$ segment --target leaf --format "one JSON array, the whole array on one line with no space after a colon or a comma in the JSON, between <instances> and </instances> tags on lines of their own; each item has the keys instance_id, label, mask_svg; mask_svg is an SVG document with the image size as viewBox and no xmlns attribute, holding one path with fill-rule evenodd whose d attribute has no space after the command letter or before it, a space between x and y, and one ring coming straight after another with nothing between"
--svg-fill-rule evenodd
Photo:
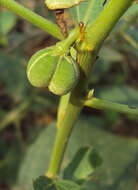
<instances>
[{"instance_id":1,"label":"leaf","mask_svg":"<svg viewBox=\"0 0 138 190\"><path fill-rule=\"evenodd\" d=\"M64 179L75 179L80 180L88 178L88 176L94 172L95 168L96 168L101 165L102 161L102 160L97 151L93 148L87 147L83 147L78 150L74 157L66 168L65 167L64 174Z\"/></svg>"},{"instance_id":2,"label":"leaf","mask_svg":"<svg viewBox=\"0 0 138 190\"><path fill-rule=\"evenodd\" d=\"M8 40L7 36L0 35L0 45L5 46L9 45L8 44Z\"/></svg>"},{"instance_id":3,"label":"leaf","mask_svg":"<svg viewBox=\"0 0 138 190\"><path fill-rule=\"evenodd\" d=\"M0 155L1 159L0 160L0 181L5 181L6 179L6 182L11 184L15 183L20 166L21 161L23 156L23 150L21 145L19 141L16 141L12 146L8 147L4 141L3 142L1 137L0 144L0 151L1 149Z\"/></svg>"},{"instance_id":4,"label":"leaf","mask_svg":"<svg viewBox=\"0 0 138 190\"><path fill-rule=\"evenodd\" d=\"M53 180L44 176L40 176L40 177L36 179L33 183L34 190L56 190L56 188L54 182L52 181Z\"/></svg>"},{"instance_id":5,"label":"leaf","mask_svg":"<svg viewBox=\"0 0 138 190\"><path fill-rule=\"evenodd\" d=\"M16 186L18 187L18 189L23 186L28 190L31 190L32 188L32 183L33 179L34 179L41 175L44 175L46 171L48 168L49 160L54 142L56 132L56 128L55 125L52 125L47 128L44 127L40 134L38 136L36 140L29 146L27 150L19 172L18 178Z\"/></svg>"},{"instance_id":6,"label":"leaf","mask_svg":"<svg viewBox=\"0 0 138 190\"><path fill-rule=\"evenodd\" d=\"M134 139L129 139L117 136L106 131L102 129L104 122L102 119L97 118L82 117L81 114L81 118L76 125L71 136L65 155L65 157L62 166L63 170L68 165L75 155L79 148L86 146L92 146L96 148L100 153L102 157L103 161L102 165L95 174L88 182L83 185L85 190L90 190L95 187L99 190L100 189L107 190L112 189L113 186L117 186L115 190L123 190L129 188L128 190L133 189L135 182L135 169L138 152L138 140ZM17 189L20 190L22 186L28 190L32 190L32 180L40 175L44 175L48 167L51 151L55 137L56 130L55 123L54 123L47 128L44 128L40 134L35 142L29 146L27 151L19 173L18 180L18 184ZM129 186L127 185L129 181ZM124 187L119 187L122 185Z\"/></svg>"},{"instance_id":7,"label":"leaf","mask_svg":"<svg viewBox=\"0 0 138 190\"><path fill-rule=\"evenodd\" d=\"M93 0L89 0L85 2L82 2L77 6L70 9L71 14L75 22L77 23L80 21L82 21L83 23L85 15L86 14L88 10L87 10ZM94 2L94 6L92 11L89 16L89 22L93 22L96 18L100 12L103 8L102 3L103 5L103 0L98 0L97 2L97 0ZM78 19L77 12L77 7L79 10L79 17ZM79 18L79 21L78 20Z\"/></svg>"},{"instance_id":8,"label":"leaf","mask_svg":"<svg viewBox=\"0 0 138 190\"><path fill-rule=\"evenodd\" d=\"M79 185L72 181L66 180L57 180L56 182L57 190L82 190L82 186L81 188Z\"/></svg>"},{"instance_id":9,"label":"leaf","mask_svg":"<svg viewBox=\"0 0 138 190\"><path fill-rule=\"evenodd\" d=\"M107 47L105 47L102 49L101 50L99 55L101 59L105 62L109 64L109 63L114 62L120 62L124 61L124 56L118 51L117 50L110 47L111 48Z\"/></svg>"},{"instance_id":10,"label":"leaf","mask_svg":"<svg viewBox=\"0 0 138 190\"><path fill-rule=\"evenodd\" d=\"M7 10L3 10L5 11L0 11L0 34L5 35L13 28L16 23L16 16L14 14Z\"/></svg>"},{"instance_id":11,"label":"leaf","mask_svg":"<svg viewBox=\"0 0 138 190\"><path fill-rule=\"evenodd\" d=\"M96 187L95 190L103 189L105 190L112 189L112 186L116 186L116 190L122 190L127 189L128 183L127 181L129 180L129 186L128 190L133 189L134 189L135 181L135 171L136 163L138 152L138 141L134 139L128 139L116 136L108 132L103 130L100 126L95 126L93 120L94 119L83 118L84 120L81 119L75 129L71 137L69 146L68 147L66 155L68 160L68 162L71 158L71 156L77 147L78 146L86 145L90 144L96 147L99 151L101 156L102 156L103 162L102 166L98 169L100 171L95 174L95 179L94 177L90 179L89 184L88 186L87 182L84 186L84 189L89 190L93 189L94 183L96 183ZM121 188L121 186L123 182L123 186Z\"/></svg>"},{"instance_id":12,"label":"leaf","mask_svg":"<svg viewBox=\"0 0 138 190\"><path fill-rule=\"evenodd\" d=\"M135 89L129 86L123 85L125 86L122 85L118 86L108 86L101 89L98 89L94 91L96 92L95 95L97 97L105 100L109 100L111 101L120 103L125 104L126 104L131 107L132 106L138 106L138 91Z\"/></svg>"},{"instance_id":13,"label":"leaf","mask_svg":"<svg viewBox=\"0 0 138 190\"><path fill-rule=\"evenodd\" d=\"M53 180L49 178L48 178L45 176L40 176L40 177L36 179L33 183L34 190L81 190L80 186L78 185L74 182L67 180Z\"/></svg>"},{"instance_id":14,"label":"leaf","mask_svg":"<svg viewBox=\"0 0 138 190\"><path fill-rule=\"evenodd\" d=\"M138 4L135 4L131 6L126 12L123 17L123 18L127 18L131 17L135 15L138 15Z\"/></svg>"},{"instance_id":15,"label":"leaf","mask_svg":"<svg viewBox=\"0 0 138 190\"><path fill-rule=\"evenodd\" d=\"M19 101L28 96L28 92L30 95L30 91L32 90L32 88L27 79L26 74L26 67L24 64L26 61L23 57L8 55L4 52L2 51L0 51L0 81L1 81L5 84L7 92L15 101Z\"/></svg>"},{"instance_id":16,"label":"leaf","mask_svg":"<svg viewBox=\"0 0 138 190\"><path fill-rule=\"evenodd\" d=\"M99 79L111 69L112 65L116 63L116 62L120 62L124 61L124 56L116 50L110 47L110 48L105 46L105 47L101 49L99 56L99 58L93 69L93 71L91 75L90 81L93 83L99 82L98 81Z\"/></svg>"}]
</instances>

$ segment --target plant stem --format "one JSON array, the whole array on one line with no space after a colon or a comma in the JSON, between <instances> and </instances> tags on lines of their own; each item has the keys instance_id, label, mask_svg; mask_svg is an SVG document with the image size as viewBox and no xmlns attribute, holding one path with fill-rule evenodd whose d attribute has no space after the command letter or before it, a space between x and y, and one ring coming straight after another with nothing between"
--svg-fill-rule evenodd
<instances>
[{"instance_id":1,"label":"plant stem","mask_svg":"<svg viewBox=\"0 0 138 190\"><path fill-rule=\"evenodd\" d=\"M13 0L0 0L0 5L8 9L14 13L18 15L28 21L34 25L47 32L53 36L61 40L64 39L63 35L62 35L59 27L55 24L44 18L28 9L18 3Z\"/></svg>"},{"instance_id":2,"label":"plant stem","mask_svg":"<svg viewBox=\"0 0 138 190\"><path fill-rule=\"evenodd\" d=\"M119 104L121 103L116 103L109 101L103 100L96 98L92 98L90 99L85 101L84 105L88 107L89 107L101 110L110 110L122 113L137 115L138 115L138 108L136 108L132 106L132 108L127 105Z\"/></svg>"},{"instance_id":3,"label":"plant stem","mask_svg":"<svg viewBox=\"0 0 138 190\"><path fill-rule=\"evenodd\" d=\"M95 61L95 55L90 54L92 53L85 52L84 54L82 53L79 54L80 66L81 73L79 74L81 75L80 78L79 82L75 88L71 93L66 109L62 111L64 111L63 115L61 115L59 116L64 118L57 118L59 119L58 124L58 129L55 144L52 155L49 169L45 176L47 176L51 178L55 178L58 176L62 161L64 156L64 152L67 144L73 127L75 123L76 122L80 112L82 110L83 106L84 105L83 100L86 94L86 90L88 82L87 78L88 74L90 71L90 67L86 66L89 65L90 65L90 63ZM92 68L92 63L91 66Z\"/></svg>"},{"instance_id":4,"label":"plant stem","mask_svg":"<svg viewBox=\"0 0 138 190\"><path fill-rule=\"evenodd\" d=\"M64 53L68 53L69 51L70 46L74 43L77 38L79 38L80 34L80 30L79 27L77 27L73 29L70 33L67 38L57 43L56 44L55 48L54 49L54 54L57 55L63 55Z\"/></svg>"},{"instance_id":5,"label":"plant stem","mask_svg":"<svg viewBox=\"0 0 138 190\"><path fill-rule=\"evenodd\" d=\"M86 41L85 39L81 41L76 43L76 47L78 51L77 61L78 61L80 69L80 79L77 85L73 90L71 93L70 98L68 103L63 117L61 121L60 122L53 151L48 172L45 175L51 178L55 178L58 176L63 158L66 146L73 127L84 105L84 100L86 99L87 95L87 90L89 78L93 65L95 62L98 51L103 41L121 16L125 11L131 4L132 0L111 0L104 10L102 12L100 16L96 19L95 24L91 25L90 26L86 31L86 37L85 35ZM67 44L69 44L69 40ZM87 47L89 46L90 48Z\"/></svg>"},{"instance_id":6,"label":"plant stem","mask_svg":"<svg viewBox=\"0 0 138 190\"><path fill-rule=\"evenodd\" d=\"M64 153L68 140L69 137L73 127L75 123L82 108L82 106L77 106L71 103L71 100L68 105L67 110L65 114L65 116L61 123L60 127L58 128L57 137L56 135L55 145L53 151L52 157L51 158L50 167L46 175L47 176L51 178L54 178L58 176L59 170L61 166L62 158L63 160Z\"/></svg>"},{"instance_id":7,"label":"plant stem","mask_svg":"<svg viewBox=\"0 0 138 190\"><path fill-rule=\"evenodd\" d=\"M88 50L99 49L106 38L117 22L124 13L131 5L133 1L134 0L110 0L108 4L106 5L104 9L95 21L94 23L93 23L87 28L85 38L86 36L86 42L84 45L84 50L85 48Z\"/></svg>"}]
</instances>

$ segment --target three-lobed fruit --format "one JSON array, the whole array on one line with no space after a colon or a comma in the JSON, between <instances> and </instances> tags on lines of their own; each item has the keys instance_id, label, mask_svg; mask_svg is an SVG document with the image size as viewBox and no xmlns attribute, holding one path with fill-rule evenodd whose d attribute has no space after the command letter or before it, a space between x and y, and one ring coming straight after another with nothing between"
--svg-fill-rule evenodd
<instances>
[{"instance_id":1,"label":"three-lobed fruit","mask_svg":"<svg viewBox=\"0 0 138 190\"><path fill-rule=\"evenodd\" d=\"M58 95L62 95L66 94L74 88L78 81L79 77L79 69L77 63L69 56L55 56L53 52L53 47L51 47L39 51L35 54L33 55L28 64L27 71L27 76L31 84L36 87L48 87L51 92Z\"/></svg>"}]
</instances>

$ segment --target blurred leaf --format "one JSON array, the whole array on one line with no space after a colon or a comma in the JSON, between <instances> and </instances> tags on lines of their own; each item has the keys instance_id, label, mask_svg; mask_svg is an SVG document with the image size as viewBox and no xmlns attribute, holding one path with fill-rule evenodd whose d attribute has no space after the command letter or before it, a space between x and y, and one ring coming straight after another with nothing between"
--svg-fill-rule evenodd
<instances>
[{"instance_id":1,"label":"blurred leaf","mask_svg":"<svg viewBox=\"0 0 138 190\"><path fill-rule=\"evenodd\" d=\"M108 128L112 129L111 128L111 124L112 125L119 119L120 115L120 113L113 111L109 110L105 110L104 113L107 124L109 124Z\"/></svg>"},{"instance_id":2,"label":"blurred leaf","mask_svg":"<svg viewBox=\"0 0 138 190\"><path fill-rule=\"evenodd\" d=\"M110 47L111 48L104 46L106 47L102 48L99 54L99 60L98 58L97 62L94 67L93 71L91 75L90 81L93 83L99 82L98 81L99 79L111 69L112 65L116 63L117 62L123 62L124 60L124 56L116 50Z\"/></svg>"},{"instance_id":3,"label":"blurred leaf","mask_svg":"<svg viewBox=\"0 0 138 190\"><path fill-rule=\"evenodd\" d=\"M8 45L8 40L7 36L1 36L0 34L0 45L4 46Z\"/></svg>"},{"instance_id":4,"label":"blurred leaf","mask_svg":"<svg viewBox=\"0 0 138 190\"><path fill-rule=\"evenodd\" d=\"M26 72L26 66L22 64L26 61L25 60L23 57L15 56L10 55L2 51L0 51L0 81L1 81L6 84L7 90L7 91L15 101L19 101L28 96L28 93L30 96L30 90L31 92L32 88L27 79Z\"/></svg>"},{"instance_id":5,"label":"blurred leaf","mask_svg":"<svg viewBox=\"0 0 138 190\"><path fill-rule=\"evenodd\" d=\"M56 187L54 181L51 180L53 179L48 178L45 176L40 176L40 177L34 180L33 183L34 190L56 190Z\"/></svg>"},{"instance_id":6,"label":"blurred leaf","mask_svg":"<svg viewBox=\"0 0 138 190\"><path fill-rule=\"evenodd\" d=\"M103 48L102 48L99 55L101 59L105 62L109 63L114 62L120 62L124 61L124 56L119 52L117 50L110 47L105 47Z\"/></svg>"},{"instance_id":7,"label":"blurred leaf","mask_svg":"<svg viewBox=\"0 0 138 190\"><path fill-rule=\"evenodd\" d=\"M84 185L86 190L91 190L94 184L101 186L106 189L113 189L111 188L114 184L117 187L116 190L122 190L127 189L128 183L129 180L129 190L134 189L135 177L135 165L136 157L138 153L138 141L134 139L128 139L116 136L104 130L100 127L105 123L103 121L101 124L98 122L99 118L95 119L89 118L85 118L81 116L81 118L78 122L71 136L64 159L62 168L65 168L73 158L79 148L86 146L91 146L96 147L102 157L103 161L103 165L99 168L97 174L95 174L98 178L96 182L94 178L89 181L89 183ZM28 190L33 190L31 189L32 179L33 179L45 173L49 163L49 159L51 154L51 150L53 146L53 142L55 138L56 129L55 124L51 124L48 128L43 130L39 135L36 141L32 145L28 147L25 158L23 162L19 173L18 182L18 190L22 187L24 187ZM123 187L119 188L123 183ZM91 187L88 185L91 184Z\"/></svg>"},{"instance_id":8,"label":"blurred leaf","mask_svg":"<svg viewBox=\"0 0 138 190\"><path fill-rule=\"evenodd\" d=\"M7 146L6 143L2 143L2 139L0 142L0 148L1 152L3 152L2 156L1 154L0 156L4 158L3 159L1 162L3 162L3 163L0 168L0 180L2 181L6 180L6 182L14 184L17 178L17 174L19 169L20 164L23 154L23 150L20 143L17 141L10 147Z\"/></svg>"},{"instance_id":9,"label":"blurred leaf","mask_svg":"<svg viewBox=\"0 0 138 190\"><path fill-rule=\"evenodd\" d=\"M53 180L49 178L48 178L45 176L40 176L40 177L36 179L33 183L34 190L81 190L80 186L75 183L71 181L65 180Z\"/></svg>"},{"instance_id":10,"label":"blurred leaf","mask_svg":"<svg viewBox=\"0 0 138 190\"><path fill-rule=\"evenodd\" d=\"M16 23L16 16L14 14L7 10L3 10L5 11L0 11L0 34L5 35L11 30Z\"/></svg>"},{"instance_id":11,"label":"blurred leaf","mask_svg":"<svg viewBox=\"0 0 138 190\"><path fill-rule=\"evenodd\" d=\"M111 86L103 87L102 89L98 89L94 91L96 92L95 95L97 97L105 100L109 100L111 101L120 103L125 104L126 104L131 107L132 106L138 106L138 91L135 89L129 86L123 85L125 86L121 86L122 85L118 86Z\"/></svg>"},{"instance_id":12,"label":"blurred leaf","mask_svg":"<svg viewBox=\"0 0 138 190\"><path fill-rule=\"evenodd\" d=\"M66 180L57 180L56 184L57 188L57 190L82 190L82 189L79 185L72 181Z\"/></svg>"},{"instance_id":13,"label":"blurred leaf","mask_svg":"<svg viewBox=\"0 0 138 190\"><path fill-rule=\"evenodd\" d=\"M84 179L88 178L88 176L94 172L95 168L96 168L102 164L102 160L97 151L96 150L96 149L88 147L84 147L79 149L72 160L66 168L65 167L64 174L64 179Z\"/></svg>"},{"instance_id":14,"label":"blurred leaf","mask_svg":"<svg viewBox=\"0 0 138 190\"><path fill-rule=\"evenodd\" d=\"M126 26L124 27L130 28L130 26L132 23L136 23L138 20L138 4L136 5L132 5L124 14L120 19L116 25L114 29L114 31L119 31L122 25L124 26L122 27Z\"/></svg>"},{"instance_id":15,"label":"blurred leaf","mask_svg":"<svg viewBox=\"0 0 138 190\"><path fill-rule=\"evenodd\" d=\"M46 171L48 168L49 160L51 153L53 145L56 132L56 127L52 125L47 128L44 127L44 128L38 136L36 140L29 146L25 156L25 158L22 163L18 177L18 180L16 185L18 188L24 186L27 190L31 190L32 188L32 180L36 178L41 175L44 175Z\"/></svg>"},{"instance_id":16,"label":"blurred leaf","mask_svg":"<svg viewBox=\"0 0 138 190\"><path fill-rule=\"evenodd\" d=\"M138 4L135 4L131 6L126 12L123 17L126 18L134 16L136 13L138 16Z\"/></svg>"},{"instance_id":17,"label":"blurred leaf","mask_svg":"<svg viewBox=\"0 0 138 190\"><path fill-rule=\"evenodd\" d=\"M103 160L103 164L102 165L98 170L97 174L95 174L97 179L96 184L96 190L102 189L103 190L105 186L106 190L112 189L112 185L116 186L116 190L122 190L127 189L128 186L128 190L133 189L134 189L135 181L135 170L136 160L138 153L138 141L134 139L128 139L116 136L108 132L103 130L100 126L95 126L93 119L91 119L85 118L80 120L74 130L70 140L69 146L68 146L65 160L66 158L65 164L67 160L71 159L72 155L78 147L80 147L83 145L92 145L98 149L99 149L101 155ZM96 178L95 180L93 176L89 182L90 186L84 185L85 189L89 189L87 190L95 189L93 188ZM129 187L128 185L128 180L129 181ZM99 184L99 189L97 184Z\"/></svg>"},{"instance_id":18,"label":"blurred leaf","mask_svg":"<svg viewBox=\"0 0 138 190\"><path fill-rule=\"evenodd\" d=\"M81 2L78 6L76 6L70 9L71 14L75 22L78 23L80 21L82 21L83 23L85 15L87 12L88 7L89 7L91 2L93 1L91 0L89 0L85 2ZM103 0L98 0L98 1L96 0L94 6L94 7L89 17L89 22L93 22L96 18L100 12L103 8L102 3L103 5ZM77 11L77 7L79 10L79 15L80 17L78 22L78 20Z\"/></svg>"}]
</instances>

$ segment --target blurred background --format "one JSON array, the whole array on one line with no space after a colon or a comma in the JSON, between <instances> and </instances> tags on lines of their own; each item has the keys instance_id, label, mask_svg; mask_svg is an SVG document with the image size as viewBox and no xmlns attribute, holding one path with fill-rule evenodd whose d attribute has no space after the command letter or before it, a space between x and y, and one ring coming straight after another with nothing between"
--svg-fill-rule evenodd
<instances>
[{"instance_id":1,"label":"blurred background","mask_svg":"<svg viewBox=\"0 0 138 190\"><path fill-rule=\"evenodd\" d=\"M49 157L55 133L55 129L51 128L46 130L47 126L55 126L56 117L59 98L51 93L46 89L40 89L32 87L29 83L26 76L26 69L27 63L30 58L36 51L55 44L57 40L41 30L33 26L29 23L18 17L9 11L1 7L0 10L0 190L27 190L28 186L32 182L32 178L40 175L46 170ZM86 184L86 188L92 185L98 185L99 189L112 189L114 190L133 189L136 179L136 167L138 168L137 155L138 157L138 118L131 115L117 113L110 111L101 111L88 108L84 108L82 112L82 117L78 122L71 138L71 142L69 146L65 160L65 165L74 154L80 144L95 145L100 151L105 164L98 174ZM127 14L123 17L109 36L99 54L99 58L95 66L91 76L90 87L95 89L94 96L102 99L125 104L134 109L138 106L138 5L136 8L132 7L131 14ZM19 0L20 3L39 14L53 21L54 17L53 12L47 10L42 0ZM69 13L65 11L65 16L68 21L70 29L74 24ZM97 182L97 178L101 178L101 183ZM106 176L102 175L106 170Z\"/></svg>"}]
</instances>

